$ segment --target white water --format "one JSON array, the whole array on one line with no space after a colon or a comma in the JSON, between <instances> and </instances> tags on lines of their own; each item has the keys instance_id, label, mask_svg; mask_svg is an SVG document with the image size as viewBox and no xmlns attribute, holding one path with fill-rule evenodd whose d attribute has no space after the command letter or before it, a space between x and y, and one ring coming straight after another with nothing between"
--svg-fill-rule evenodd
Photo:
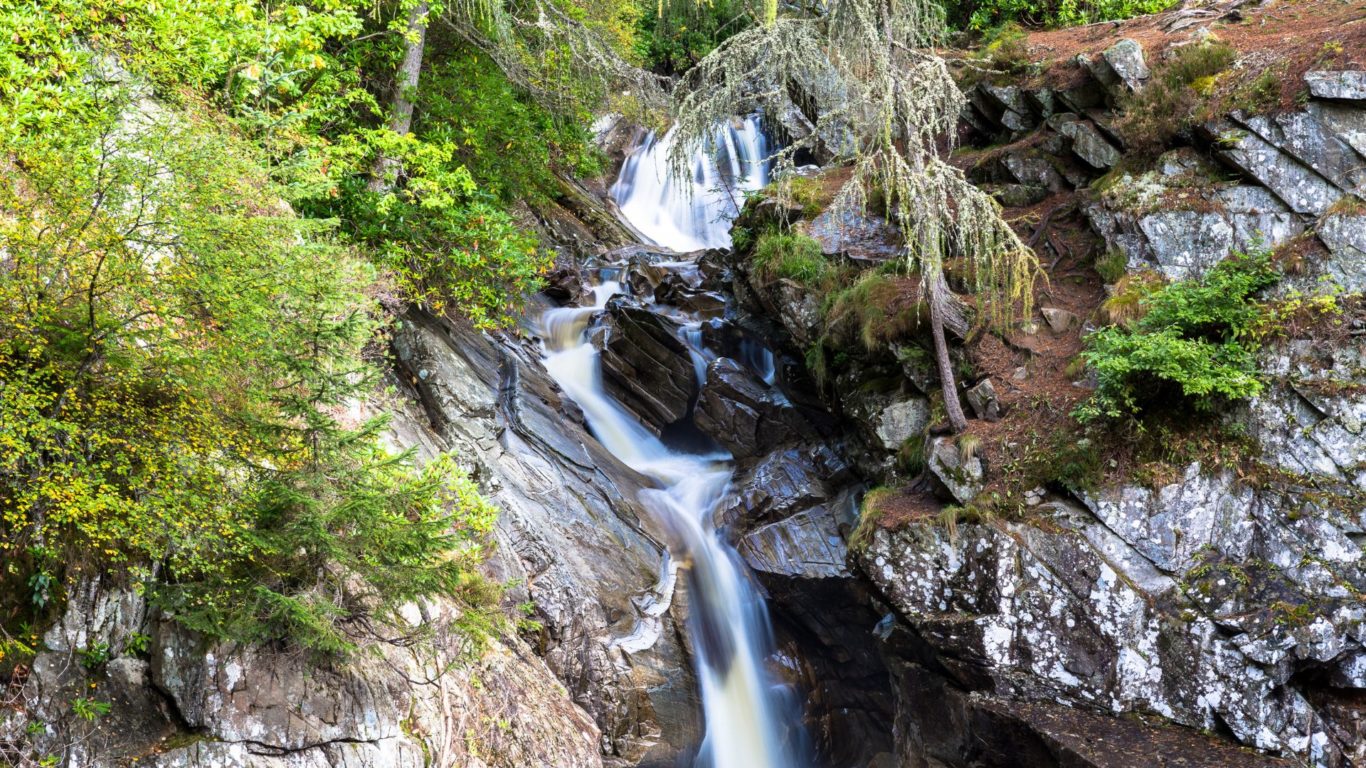
<instances>
[{"instance_id":1,"label":"white water","mask_svg":"<svg viewBox=\"0 0 1366 768\"><path fill-rule=\"evenodd\" d=\"M768 146L756 116L718 126L713 136L711 154L700 148L692 156L690 177L683 181L670 174L668 158L676 139L675 128L671 128L659 139L652 131L629 155L611 192L624 218L654 244L682 252L731 246L730 225L743 203L745 194L762 188L768 183L767 164Z\"/></svg>"},{"instance_id":2,"label":"white water","mask_svg":"<svg viewBox=\"0 0 1366 768\"><path fill-rule=\"evenodd\" d=\"M714 512L730 487L732 471L726 452L702 455L673 450L640 424L604 391L598 351L587 339L587 329L611 296L622 287L609 280L594 288L594 306L550 309L540 319L547 350L545 364L552 377L582 409L593 432L602 445L629 466L655 481L659 487L642 491L639 499L670 537L671 564L666 564L658 592L668 593L676 566L686 569L689 600L688 630L692 636L706 732L694 768L803 768L807 765L800 711L786 689L774 681L764 664L774 648L766 607L751 581L742 560L713 526ZM633 220L661 245L681 251L729 243L729 224L703 213L664 178L658 189L640 177L661 169L670 136L657 143L650 142L628 162L616 187L626 190L628 204L649 187L661 210L671 213L648 228ZM692 354L700 387L711 355L702 346L700 323L684 324L679 335ZM752 120L746 122L748 152L762 147L762 138ZM772 377L772 356L757 361L766 380ZM620 644L634 648L641 640L639 630ZM711 178L703 161L701 178ZM733 127L730 134L745 135Z\"/></svg>"}]
</instances>

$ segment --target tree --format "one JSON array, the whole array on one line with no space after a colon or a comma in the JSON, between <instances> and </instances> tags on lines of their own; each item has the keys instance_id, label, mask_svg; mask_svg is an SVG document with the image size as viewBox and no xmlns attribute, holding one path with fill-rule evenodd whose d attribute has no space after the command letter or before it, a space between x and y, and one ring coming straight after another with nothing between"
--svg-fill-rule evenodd
<instances>
[{"instance_id":1,"label":"tree","mask_svg":"<svg viewBox=\"0 0 1366 768\"><path fill-rule=\"evenodd\" d=\"M965 101L943 61L930 48L944 33L942 10L931 0L831 0L823 9L780 15L776 0L760 0L760 24L727 40L682 78L674 97L680 139L674 147L673 168L683 173L695 147L710 141L717 121L756 111L779 115L795 103L807 105L815 130L779 151L774 158L780 193L785 195L797 153L821 142L853 170L830 206L837 213L866 213L871 200L880 199L883 212L903 232L905 266L919 275L922 293L929 306L931 327L945 404L954 431L966 429L944 329L967 329L944 272L950 260L960 261L972 291L978 296L981 321L1003 326L1032 312L1032 287L1039 270L1035 256L1001 217L999 206L945 161Z\"/></svg>"}]
</instances>

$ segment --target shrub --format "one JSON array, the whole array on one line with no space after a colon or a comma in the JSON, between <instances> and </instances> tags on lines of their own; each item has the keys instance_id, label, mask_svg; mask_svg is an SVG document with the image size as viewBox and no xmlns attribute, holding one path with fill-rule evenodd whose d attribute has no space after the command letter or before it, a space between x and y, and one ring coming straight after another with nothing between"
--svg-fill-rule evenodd
<instances>
[{"instance_id":1,"label":"shrub","mask_svg":"<svg viewBox=\"0 0 1366 768\"><path fill-rule=\"evenodd\" d=\"M1278 279L1267 252L1253 255L1236 254L1217 265L1202 278L1177 282L1158 290L1142 302L1146 313L1129 327L1111 326L1086 336L1085 360L1097 373L1099 388L1076 412L1080 419L1135 417L1153 406L1191 405L1197 410L1210 410L1220 403L1254 396L1261 391L1251 333L1262 312L1252 295Z\"/></svg>"},{"instance_id":2,"label":"shrub","mask_svg":"<svg viewBox=\"0 0 1366 768\"><path fill-rule=\"evenodd\" d=\"M794 233L777 233L771 232L759 236L754 248L753 265L757 272L766 279L788 278L807 286L816 286L832 276L834 269L826 259L819 243L806 235Z\"/></svg>"},{"instance_id":3,"label":"shrub","mask_svg":"<svg viewBox=\"0 0 1366 768\"><path fill-rule=\"evenodd\" d=\"M1221 42L1207 42L1179 47L1172 57L1156 66L1153 78L1142 90L1125 96L1118 104L1123 115L1117 122L1117 129L1131 149L1142 154L1155 154L1166 148L1176 136L1189 129L1196 118L1200 106L1210 98L1215 78L1232 64L1237 56L1235 49Z\"/></svg>"}]
</instances>

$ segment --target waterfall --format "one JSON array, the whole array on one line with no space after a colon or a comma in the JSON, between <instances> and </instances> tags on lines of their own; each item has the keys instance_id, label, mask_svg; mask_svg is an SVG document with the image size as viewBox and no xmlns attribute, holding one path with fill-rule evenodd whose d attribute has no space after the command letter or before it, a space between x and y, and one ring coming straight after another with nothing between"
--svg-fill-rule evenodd
<instances>
[{"instance_id":1,"label":"waterfall","mask_svg":"<svg viewBox=\"0 0 1366 768\"><path fill-rule=\"evenodd\" d=\"M717 126L710 142L710 153L703 147L693 153L689 178L682 181L670 173L668 157L676 140L676 128L671 128L660 138L652 131L631 151L610 191L623 217L653 244L682 252L731 246L730 225L743 203L745 194L758 190L768 183L767 166L768 146L757 117L753 116Z\"/></svg>"},{"instance_id":2,"label":"waterfall","mask_svg":"<svg viewBox=\"0 0 1366 768\"><path fill-rule=\"evenodd\" d=\"M604 391L598 349L587 339L591 323L621 286L610 279L593 287L593 306L550 309L540 320L548 372L581 408L595 437L614 455L658 485L640 492L639 500L668 536L673 561L664 569L671 580L674 563L686 572L689 600L688 630L692 640L706 728L694 768L803 768L808 764L800 709L787 690L773 679L765 665L774 648L766 607L739 555L713 525L714 514L731 487L732 468L726 452L690 453L668 447ZM628 161L613 191L630 220L660 245L681 251L729 243L729 222L717 212L733 211L722 197L690 198L665 174L665 157L673 136L670 132L656 143L651 136ZM762 182L763 140L753 119L717 130L726 139L721 156L726 173L717 171L718 163L700 155L695 164L694 193L709 193L716 178L738 180L738 189L753 188ZM679 336L692 355L699 387L704 383L707 361L716 356L703 348L700 323L684 323ZM772 359L749 352L764 378L772 378ZM637 643L634 634L622 642Z\"/></svg>"}]
</instances>

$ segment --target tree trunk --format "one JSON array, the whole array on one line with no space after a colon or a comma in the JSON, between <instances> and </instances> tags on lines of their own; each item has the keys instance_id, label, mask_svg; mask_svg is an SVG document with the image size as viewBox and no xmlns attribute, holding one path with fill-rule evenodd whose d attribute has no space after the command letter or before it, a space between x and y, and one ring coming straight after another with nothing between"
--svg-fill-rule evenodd
<instances>
[{"instance_id":1,"label":"tree trunk","mask_svg":"<svg viewBox=\"0 0 1366 768\"><path fill-rule=\"evenodd\" d=\"M945 334L945 307L948 290L942 275L937 275L930 281L928 294L930 313L931 327L945 408L952 431L956 433L963 432L967 427L967 420L957 393L955 377Z\"/></svg>"},{"instance_id":2,"label":"tree trunk","mask_svg":"<svg viewBox=\"0 0 1366 768\"><path fill-rule=\"evenodd\" d=\"M391 105L390 130L399 135L406 135L411 129L414 107L412 96L417 87L424 53L429 7L427 0L421 0L409 13L406 34L406 44L404 58L398 70ZM381 154L376 158L368 188L373 192L385 192L392 188L396 181L401 167L400 160Z\"/></svg>"}]
</instances>

